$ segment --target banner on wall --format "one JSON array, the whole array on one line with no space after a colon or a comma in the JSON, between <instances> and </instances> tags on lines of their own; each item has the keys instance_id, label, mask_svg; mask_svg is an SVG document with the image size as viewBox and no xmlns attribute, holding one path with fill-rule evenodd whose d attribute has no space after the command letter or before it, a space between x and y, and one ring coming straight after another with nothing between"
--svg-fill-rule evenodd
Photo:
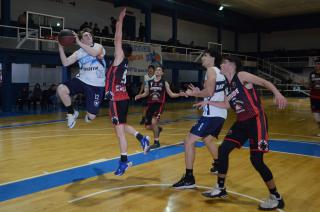
<instances>
[{"instance_id":1,"label":"banner on wall","mask_svg":"<svg viewBox=\"0 0 320 212\"><path fill-rule=\"evenodd\" d=\"M315 61L320 59L320 56L310 56L309 58L308 67L314 67L315 65Z\"/></svg>"},{"instance_id":2,"label":"banner on wall","mask_svg":"<svg viewBox=\"0 0 320 212\"><path fill-rule=\"evenodd\" d=\"M133 50L132 54L129 59L128 70L128 71L127 75L142 76L143 76L147 73L147 69L150 64L161 63L162 65L161 49L161 45L149 44L131 43L130 45L131 45Z\"/></svg>"}]
</instances>

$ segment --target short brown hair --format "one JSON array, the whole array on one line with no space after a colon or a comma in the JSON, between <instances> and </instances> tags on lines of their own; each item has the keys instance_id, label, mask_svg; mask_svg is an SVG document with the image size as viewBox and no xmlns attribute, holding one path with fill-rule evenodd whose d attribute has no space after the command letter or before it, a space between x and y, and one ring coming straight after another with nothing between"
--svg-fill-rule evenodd
<instances>
[{"instance_id":1,"label":"short brown hair","mask_svg":"<svg viewBox=\"0 0 320 212\"><path fill-rule=\"evenodd\" d=\"M241 70L242 65L241 64L241 59L238 57L230 55L226 55L228 56L224 56L222 60L228 60L230 62L235 64L236 68L236 70L237 72Z\"/></svg>"},{"instance_id":2,"label":"short brown hair","mask_svg":"<svg viewBox=\"0 0 320 212\"><path fill-rule=\"evenodd\" d=\"M78 36L80 40L82 39L83 35L83 34L87 32L91 34L92 38L93 37L92 30L89 28L87 27L85 28L78 33Z\"/></svg>"}]
</instances>

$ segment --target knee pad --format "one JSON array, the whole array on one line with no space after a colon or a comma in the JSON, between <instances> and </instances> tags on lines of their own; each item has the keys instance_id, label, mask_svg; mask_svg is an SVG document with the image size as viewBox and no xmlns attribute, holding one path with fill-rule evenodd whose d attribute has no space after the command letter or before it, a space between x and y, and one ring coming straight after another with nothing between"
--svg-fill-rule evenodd
<instances>
[{"instance_id":1,"label":"knee pad","mask_svg":"<svg viewBox=\"0 0 320 212\"><path fill-rule=\"evenodd\" d=\"M270 170L266 165L263 160L263 153L261 152L251 152L250 160L255 169L257 170L265 182L272 180L273 178L272 172Z\"/></svg>"}]
</instances>

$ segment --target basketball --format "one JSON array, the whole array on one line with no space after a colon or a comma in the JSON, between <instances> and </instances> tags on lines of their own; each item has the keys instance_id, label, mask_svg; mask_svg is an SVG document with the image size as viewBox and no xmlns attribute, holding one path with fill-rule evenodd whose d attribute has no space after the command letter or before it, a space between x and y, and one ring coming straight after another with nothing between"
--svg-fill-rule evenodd
<instances>
[{"instance_id":1,"label":"basketball","mask_svg":"<svg viewBox=\"0 0 320 212\"><path fill-rule=\"evenodd\" d=\"M72 30L66 29L64 29L60 31L58 35L58 39L59 43L63 46L69 46L75 43L75 38L73 34Z\"/></svg>"}]
</instances>

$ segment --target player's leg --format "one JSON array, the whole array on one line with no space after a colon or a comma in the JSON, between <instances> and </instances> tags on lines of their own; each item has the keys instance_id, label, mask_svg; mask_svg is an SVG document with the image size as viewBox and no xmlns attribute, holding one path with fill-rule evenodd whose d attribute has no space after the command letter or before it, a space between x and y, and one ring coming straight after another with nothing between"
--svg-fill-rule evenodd
<instances>
[{"instance_id":1,"label":"player's leg","mask_svg":"<svg viewBox=\"0 0 320 212\"><path fill-rule=\"evenodd\" d=\"M255 169L260 175L268 188L270 194L268 199L267 199L259 205L259 209L264 210L270 210L278 208L284 208L284 202L282 198L278 192L274 181L272 172L269 168L264 162L263 157L264 153L269 152L268 137L268 126L267 119L265 114L261 114L255 118L247 128L247 132L249 136L250 140L250 160Z\"/></svg>"},{"instance_id":2,"label":"player's leg","mask_svg":"<svg viewBox=\"0 0 320 212\"><path fill-rule=\"evenodd\" d=\"M214 142L213 136L210 135L206 137L202 140L205 142L207 148L213 159L212 166L212 168L210 170L211 173L216 174L218 173L218 149L215 143Z\"/></svg>"},{"instance_id":3,"label":"player's leg","mask_svg":"<svg viewBox=\"0 0 320 212\"><path fill-rule=\"evenodd\" d=\"M135 136L140 143L143 149L144 153L147 153L149 150L149 139L151 139L147 136L144 136L136 130L131 126L127 124L127 116L129 105L129 100L122 100L124 101L120 101L114 102L116 101L110 101L109 106L110 113L110 117L112 117L112 120L113 124L118 124L116 123L124 124L124 130L125 132Z\"/></svg>"},{"instance_id":4,"label":"player's leg","mask_svg":"<svg viewBox=\"0 0 320 212\"><path fill-rule=\"evenodd\" d=\"M97 113L98 114L100 106L103 100L104 91L104 87L98 87L89 85L85 85L84 92L84 93L86 97L86 108L87 112L85 116L85 120L88 124L89 123L96 118Z\"/></svg>"},{"instance_id":5,"label":"player's leg","mask_svg":"<svg viewBox=\"0 0 320 212\"><path fill-rule=\"evenodd\" d=\"M318 131L317 136L320 136L320 113L316 112L314 112L313 115L314 119L316 122L318 126Z\"/></svg>"},{"instance_id":6,"label":"player's leg","mask_svg":"<svg viewBox=\"0 0 320 212\"><path fill-rule=\"evenodd\" d=\"M79 113L78 111L74 110L74 108L72 104L71 96L81 92L83 92L83 83L78 79L75 78L63 84L60 84L57 88L57 93L62 102L66 108L67 110L67 124L69 128L73 128L75 126L77 117L78 117Z\"/></svg>"},{"instance_id":7,"label":"player's leg","mask_svg":"<svg viewBox=\"0 0 320 212\"><path fill-rule=\"evenodd\" d=\"M223 198L227 197L226 187L225 186L225 182L228 170L229 162L229 155L235 148L239 148L247 141L247 137L246 133L244 129L245 125L242 121L242 123L237 122L233 124L234 125L230 128L229 132L220 146L219 145L218 152L218 162L219 160L218 169L218 174L217 183L213 188L213 189L202 193L203 196L211 198Z\"/></svg>"},{"instance_id":8,"label":"player's leg","mask_svg":"<svg viewBox=\"0 0 320 212\"><path fill-rule=\"evenodd\" d=\"M158 125L159 121L157 117L155 116L153 116L151 122L151 126L150 126L153 132L154 138L154 144L150 146L151 149L155 149L160 147L160 143L159 139L160 133L160 127Z\"/></svg>"},{"instance_id":9,"label":"player's leg","mask_svg":"<svg viewBox=\"0 0 320 212\"><path fill-rule=\"evenodd\" d=\"M208 127L207 134L209 134L209 135L204 137L204 139L203 139L211 155L213 160L211 169L210 170L211 173L216 174L218 173L218 150L217 146L214 142L213 136L214 137L218 138L219 135L225 121L225 119L221 117L208 117L206 118L210 121L207 122Z\"/></svg>"},{"instance_id":10,"label":"player's leg","mask_svg":"<svg viewBox=\"0 0 320 212\"><path fill-rule=\"evenodd\" d=\"M132 164L128 159L127 146L127 141L125 135L126 116L127 112L123 106L123 101L109 101L109 114L111 118L112 123L114 127L115 132L118 139L120 151L120 158L119 165L114 174L118 176L123 175L125 172Z\"/></svg>"},{"instance_id":11,"label":"player's leg","mask_svg":"<svg viewBox=\"0 0 320 212\"><path fill-rule=\"evenodd\" d=\"M195 180L193 173L193 167L195 156L195 149L194 145L197 140L201 139L202 138L198 136L191 133L189 133L184 142L185 152L185 158L186 170L185 174L179 181L172 185L173 188L180 189L194 188L196 187Z\"/></svg>"}]
</instances>

